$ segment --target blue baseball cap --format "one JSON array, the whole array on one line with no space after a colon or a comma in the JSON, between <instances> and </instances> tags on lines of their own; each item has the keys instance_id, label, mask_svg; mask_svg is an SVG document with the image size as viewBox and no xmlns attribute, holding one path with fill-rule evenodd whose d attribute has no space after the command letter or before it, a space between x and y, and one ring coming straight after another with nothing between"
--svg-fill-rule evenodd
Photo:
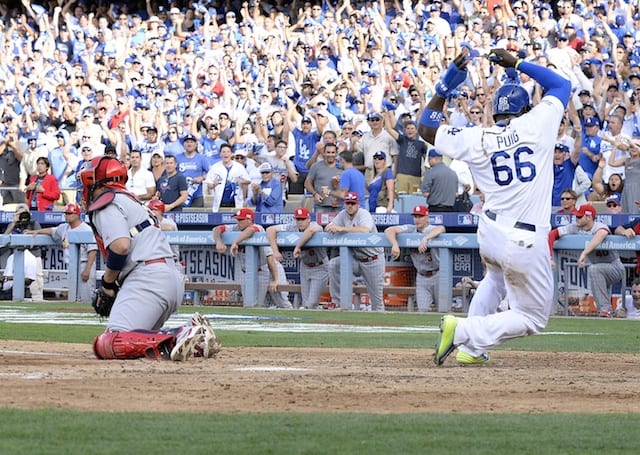
<instances>
[{"instance_id":1,"label":"blue baseball cap","mask_svg":"<svg viewBox=\"0 0 640 455\"><path fill-rule=\"evenodd\" d=\"M595 117L589 117L585 119L584 124L585 127L598 126L599 126L599 122L597 118Z\"/></svg>"}]
</instances>

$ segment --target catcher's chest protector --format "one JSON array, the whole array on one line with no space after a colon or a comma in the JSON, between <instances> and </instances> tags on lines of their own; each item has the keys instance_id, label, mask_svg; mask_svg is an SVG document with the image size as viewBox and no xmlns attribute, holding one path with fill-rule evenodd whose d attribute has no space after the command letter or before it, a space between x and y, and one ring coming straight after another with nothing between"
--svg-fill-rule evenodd
<instances>
[{"instance_id":1,"label":"catcher's chest protector","mask_svg":"<svg viewBox=\"0 0 640 455\"><path fill-rule=\"evenodd\" d=\"M170 354L176 339L175 335L146 331L119 332L105 332L96 337L94 341L93 348L95 356L99 359L131 359L146 358L155 360L160 359L170 360Z\"/></svg>"}]
</instances>

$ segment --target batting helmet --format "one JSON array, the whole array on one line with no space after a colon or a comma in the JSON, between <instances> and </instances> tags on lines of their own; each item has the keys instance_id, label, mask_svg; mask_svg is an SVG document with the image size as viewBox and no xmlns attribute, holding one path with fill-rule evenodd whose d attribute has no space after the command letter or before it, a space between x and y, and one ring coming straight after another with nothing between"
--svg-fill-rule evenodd
<instances>
[{"instance_id":1,"label":"batting helmet","mask_svg":"<svg viewBox=\"0 0 640 455\"><path fill-rule=\"evenodd\" d=\"M165 205L161 200L157 199L152 199L147 205L150 210L157 210L164 214L166 209Z\"/></svg>"},{"instance_id":2,"label":"batting helmet","mask_svg":"<svg viewBox=\"0 0 640 455\"><path fill-rule=\"evenodd\" d=\"M83 186L83 198L87 208L92 202L94 190L101 187L114 187L125 188L125 184L127 180L127 170L124 164L118 160L112 157L100 156L92 159L90 163L83 168L79 174L79 178Z\"/></svg>"},{"instance_id":3,"label":"batting helmet","mask_svg":"<svg viewBox=\"0 0 640 455\"><path fill-rule=\"evenodd\" d=\"M499 87L494 96L493 115L494 119L500 115L517 115L528 109L530 105L529 93L520 85L509 83Z\"/></svg>"}]
</instances>

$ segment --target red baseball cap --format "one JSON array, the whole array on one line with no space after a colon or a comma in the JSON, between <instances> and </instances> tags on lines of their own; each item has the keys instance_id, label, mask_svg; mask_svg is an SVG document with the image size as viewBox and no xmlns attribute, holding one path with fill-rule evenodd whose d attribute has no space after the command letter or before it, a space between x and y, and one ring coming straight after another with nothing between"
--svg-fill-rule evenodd
<instances>
[{"instance_id":1,"label":"red baseball cap","mask_svg":"<svg viewBox=\"0 0 640 455\"><path fill-rule=\"evenodd\" d=\"M71 203L65 206L64 213L67 214L81 214L81 209L77 204Z\"/></svg>"},{"instance_id":2,"label":"red baseball cap","mask_svg":"<svg viewBox=\"0 0 640 455\"><path fill-rule=\"evenodd\" d=\"M252 209L248 208L243 208L236 211L236 212L233 218L237 219L238 220L252 220L252 222L255 218L255 215Z\"/></svg>"},{"instance_id":3,"label":"red baseball cap","mask_svg":"<svg viewBox=\"0 0 640 455\"><path fill-rule=\"evenodd\" d=\"M592 205L588 204L585 204L576 209L573 209L571 213L576 216L578 217L582 217L586 215L588 215L594 218L597 214L596 210Z\"/></svg>"},{"instance_id":4,"label":"red baseball cap","mask_svg":"<svg viewBox=\"0 0 640 455\"><path fill-rule=\"evenodd\" d=\"M165 205L161 200L157 199L153 199L147 205L150 210L157 210L163 213L164 214L166 210L166 206Z\"/></svg>"},{"instance_id":5,"label":"red baseball cap","mask_svg":"<svg viewBox=\"0 0 640 455\"><path fill-rule=\"evenodd\" d=\"M428 208L424 205L418 205L413 208L412 215L428 216L429 212Z\"/></svg>"},{"instance_id":6,"label":"red baseball cap","mask_svg":"<svg viewBox=\"0 0 640 455\"><path fill-rule=\"evenodd\" d=\"M353 192L347 192L344 196L344 202L347 203L359 203L359 197L357 193Z\"/></svg>"},{"instance_id":7,"label":"red baseball cap","mask_svg":"<svg viewBox=\"0 0 640 455\"><path fill-rule=\"evenodd\" d=\"M299 207L294 210L294 218L297 219L309 219L310 217L310 213L308 209L304 207Z\"/></svg>"}]
</instances>

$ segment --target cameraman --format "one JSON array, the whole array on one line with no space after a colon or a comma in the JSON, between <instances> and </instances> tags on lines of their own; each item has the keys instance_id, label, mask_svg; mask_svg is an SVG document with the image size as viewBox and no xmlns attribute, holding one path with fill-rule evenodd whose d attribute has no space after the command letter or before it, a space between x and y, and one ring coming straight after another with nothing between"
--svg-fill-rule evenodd
<instances>
[{"instance_id":1,"label":"cameraman","mask_svg":"<svg viewBox=\"0 0 640 455\"><path fill-rule=\"evenodd\" d=\"M27 230L31 230L42 229L39 222L31 219L30 213L26 204L22 203L17 206L14 219L7 227L4 234L22 234ZM29 286L33 301L44 301L43 293L44 283L43 267L41 255L41 247L35 246L28 249L36 259L37 267L36 276L34 281Z\"/></svg>"}]
</instances>

